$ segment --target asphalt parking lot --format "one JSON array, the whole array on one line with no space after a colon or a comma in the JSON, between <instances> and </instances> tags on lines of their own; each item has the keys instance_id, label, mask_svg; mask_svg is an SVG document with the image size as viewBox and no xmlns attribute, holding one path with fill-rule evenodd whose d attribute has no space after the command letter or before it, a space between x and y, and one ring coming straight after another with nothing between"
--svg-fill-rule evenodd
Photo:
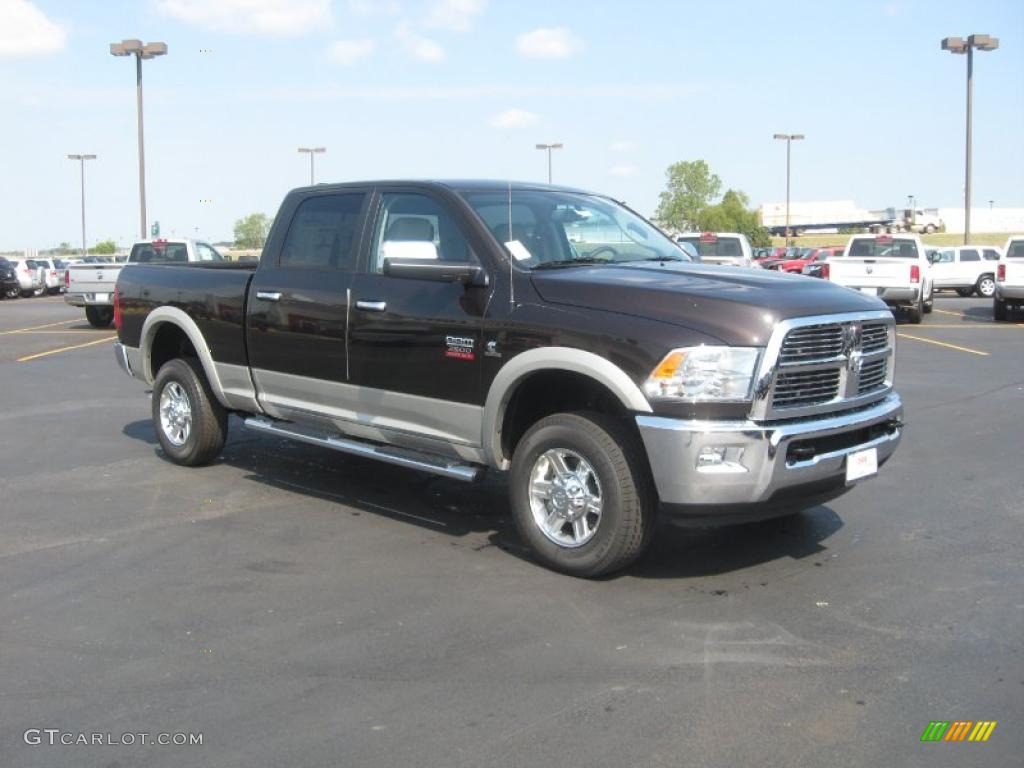
<instances>
[{"instance_id":1,"label":"asphalt parking lot","mask_svg":"<svg viewBox=\"0 0 1024 768\"><path fill-rule=\"evenodd\" d=\"M907 407L904 444L880 475L838 500L788 520L703 532L663 529L648 557L621 576L591 583L555 575L529 562L507 519L501 478L471 486L247 433L235 421L222 459L205 469L182 469L160 458L143 388L117 371L108 341L114 332L90 329L81 313L55 298L0 301L0 766L14 766L700 766L1020 765L1024 747L1024 547L1021 466L1024 426L1024 321L995 325L989 301L941 297L921 326L900 325L896 383ZM74 733L202 733L201 746L28 746L22 734L32 728ZM998 720L988 743L920 743L921 733L931 720Z\"/></svg>"}]
</instances>

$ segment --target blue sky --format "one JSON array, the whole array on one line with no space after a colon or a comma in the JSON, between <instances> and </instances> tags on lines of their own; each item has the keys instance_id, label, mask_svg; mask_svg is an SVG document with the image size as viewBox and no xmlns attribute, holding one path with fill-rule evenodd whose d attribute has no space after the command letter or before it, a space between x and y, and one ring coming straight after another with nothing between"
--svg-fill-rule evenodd
<instances>
[{"instance_id":1,"label":"blue sky","mask_svg":"<svg viewBox=\"0 0 1024 768\"><path fill-rule=\"evenodd\" d=\"M754 204L784 199L785 151L774 132L803 132L808 139L793 147L793 200L853 200L867 209L902 204L911 193L925 206L962 205L965 59L939 50L941 37L979 32L1000 37L999 51L975 54L974 204L1024 207L1024 3L1019 0L847 2L613 2L609 0L156 0L89 2L0 0L0 250L79 241L79 170L66 153L96 153L86 169L88 238L131 242L138 225L134 60L109 56L108 43L131 37L168 42L170 55L144 64L148 210L166 233L198 233L212 241L230 237L234 220L255 210L272 214L288 189L308 182L308 162L295 148L316 145L328 148L317 160L317 181L405 177L546 178L546 161L533 144L560 140L566 147L555 155L555 181L615 194L648 215L654 211L669 163L704 158L727 186L745 190Z\"/></svg>"}]
</instances>

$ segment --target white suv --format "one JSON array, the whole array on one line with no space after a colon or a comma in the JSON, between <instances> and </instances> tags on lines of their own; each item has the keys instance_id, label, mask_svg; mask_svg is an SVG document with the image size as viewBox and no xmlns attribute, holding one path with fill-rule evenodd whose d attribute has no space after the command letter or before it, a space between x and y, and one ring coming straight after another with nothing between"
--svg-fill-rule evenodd
<instances>
[{"instance_id":1,"label":"white suv","mask_svg":"<svg viewBox=\"0 0 1024 768\"><path fill-rule=\"evenodd\" d=\"M929 249L934 285L935 289L954 289L961 297L967 297L976 292L979 296L990 298L994 295L996 270L1001 254L997 247L969 245L965 246Z\"/></svg>"}]
</instances>

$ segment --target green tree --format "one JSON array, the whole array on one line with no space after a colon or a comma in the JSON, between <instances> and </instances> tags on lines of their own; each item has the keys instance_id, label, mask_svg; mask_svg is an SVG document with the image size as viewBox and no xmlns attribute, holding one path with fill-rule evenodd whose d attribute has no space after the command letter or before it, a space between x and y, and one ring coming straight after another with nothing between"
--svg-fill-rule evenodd
<instances>
[{"instance_id":1,"label":"green tree","mask_svg":"<svg viewBox=\"0 0 1024 768\"><path fill-rule=\"evenodd\" d=\"M237 221L234 226L235 247L247 249L258 249L263 247L270 229L271 221L264 213L254 213Z\"/></svg>"},{"instance_id":2,"label":"green tree","mask_svg":"<svg viewBox=\"0 0 1024 768\"><path fill-rule=\"evenodd\" d=\"M115 254L117 247L115 242L111 240L99 241L94 247L89 249L89 253L97 255L104 255Z\"/></svg>"},{"instance_id":3,"label":"green tree","mask_svg":"<svg viewBox=\"0 0 1024 768\"><path fill-rule=\"evenodd\" d=\"M695 227L701 212L709 206L712 200L718 197L721 187L721 179L711 172L707 163L702 160L677 162L666 170L666 188L660 195L660 202L654 218L666 229L689 230Z\"/></svg>"},{"instance_id":4,"label":"green tree","mask_svg":"<svg viewBox=\"0 0 1024 768\"><path fill-rule=\"evenodd\" d=\"M753 247L766 247L771 245L771 239L767 229L761 225L756 211L748 209L749 197L741 191L729 189L723 196L721 201L716 205L705 208L697 217L696 226L701 231L744 233Z\"/></svg>"}]
</instances>

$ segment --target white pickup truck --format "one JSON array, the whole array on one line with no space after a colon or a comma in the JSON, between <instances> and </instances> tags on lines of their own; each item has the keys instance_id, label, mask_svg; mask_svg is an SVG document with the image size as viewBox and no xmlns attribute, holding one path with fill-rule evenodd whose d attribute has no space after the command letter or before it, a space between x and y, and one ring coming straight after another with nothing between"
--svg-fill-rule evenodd
<instances>
[{"instance_id":1,"label":"white pickup truck","mask_svg":"<svg viewBox=\"0 0 1024 768\"><path fill-rule=\"evenodd\" d=\"M68 266L65 275L65 302L73 306L84 307L88 321L92 326L100 328L108 327L113 320L113 292L123 264L91 264L83 263ZM191 239L148 239L135 242L126 263L175 263L223 261L224 257L209 244Z\"/></svg>"},{"instance_id":2,"label":"white pickup truck","mask_svg":"<svg viewBox=\"0 0 1024 768\"><path fill-rule=\"evenodd\" d=\"M953 289L963 298L975 293L984 298L991 298L995 291L995 273L1001 254L997 247L968 245L964 246L929 249L934 288L938 290L943 289Z\"/></svg>"},{"instance_id":3,"label":"white pickup truck","mask_svg":"<svg viewBox=\"0 0 1024 768\"><path fill-rule=\"evenodd\" d=\"M997 266L995 292L993 308L995 321L1007 321L1007 314L1010 307L1019 310L1024 309L1024 236L1010 237L1003 250L1003 254Z\"/></svg>"},{"instance_id":4,"label":"white pickup truck","mask_svg":"<svg viewBox=\"0 0 1024 768\"><path fill-rule=\"evenodd\" d=\"M910 234L893 235L882 234L877 235L854 235L848 243L842 258L830 262L829 279L838 284L878 298L893 308L905 310L911 323L920 323L924 313L931 312L933 305L933 281L931 266L920 238Z\"/></svg>"}]
</instances>

